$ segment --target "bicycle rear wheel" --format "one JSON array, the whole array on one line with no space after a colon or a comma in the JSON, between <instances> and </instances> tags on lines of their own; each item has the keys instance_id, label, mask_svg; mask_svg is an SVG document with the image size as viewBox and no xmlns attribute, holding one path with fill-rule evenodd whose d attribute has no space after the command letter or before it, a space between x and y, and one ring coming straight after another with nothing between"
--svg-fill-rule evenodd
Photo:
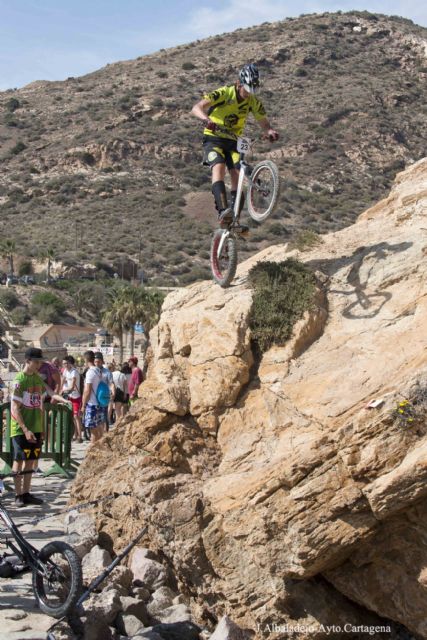
<instances>
[{"instance_id":1,"label":"bicycle rear wheel","mask_svg":"<svg viewBox=\"0 0 427 640\"><path fill-rule=\"evenodd\" d=\"M32 583L35 596L39 607L42 612L55 618L61 618L72 612L82 589L82 572L80 559L72 547L62 541L53 541L44 546L39 553L38 559L44 570L37 568L33 569Z\"/></svg>"},{"instance_id":2,"label":"bicycle rear wheel","mask_svg":"<svg viewBox=\"0 0 427 640\"><path fill-rule=\"evenodd\" d=\"M264 221L273 211L277 203L279 192L280 182L278 168L272 161L266 160L257 163L252 172L250 182L248 186L248 193L247 204L248 212L252 219L258 222Z\"/></svg>"},{"instance_id":3,"label":"bicycle rear wheel","mask_svg":"<svg viewBox=\"0 0 427 640\"><path fill-rule=\"evenodd\" d=\"M237 267L237 243L236 238L225 229L219 229L214 232L211 244L210 259L211 270L214 279L221 287L225 288L229 286L235 275ZM229 235L224 239L221 247L221 242L224 233Z\"/></svg>"}]
</instances>

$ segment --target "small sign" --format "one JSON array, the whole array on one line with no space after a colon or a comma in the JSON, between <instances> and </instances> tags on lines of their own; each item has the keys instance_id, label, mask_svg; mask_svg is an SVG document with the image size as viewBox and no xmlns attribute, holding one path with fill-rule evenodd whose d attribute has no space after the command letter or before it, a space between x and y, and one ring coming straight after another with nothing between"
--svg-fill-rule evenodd
<instances>
[{"instance_id":1,"label":"small sign","mask_svg":"<svg viewBox=\"0 0 427 640\"><path fill-rule=\"evenodd\" d=\"M250 151L251 147L251 139L249 138L242 137L238 137L237 142L237 150L241 153L247 153Z\"/></svg>"}]
</instances>

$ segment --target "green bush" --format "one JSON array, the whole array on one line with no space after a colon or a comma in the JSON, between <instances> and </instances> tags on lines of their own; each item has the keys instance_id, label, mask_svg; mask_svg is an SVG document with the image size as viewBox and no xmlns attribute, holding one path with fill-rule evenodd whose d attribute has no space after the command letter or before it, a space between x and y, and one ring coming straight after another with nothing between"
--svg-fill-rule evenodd
<instances>
[{"instance_id":1,"label":"green bush","mask_svg":"<svg viewBox=\"0 0 427 640\"><path fill-rule=\"evenodd\" d=\"M261 262L255 265L249 272L249 281L254 291L252 307L250 317L250 325L252 332L252 337L262 353L275 344L282 345L290 338L294 324L312 304L315 291L315 281L314 274L302 263L292 258L282 262Z\"/></svg>"},{"instance_id":2,"label":"green bush","mask_svg":"<svg viewBox=\"0 0 427 640\"><path fill-rule=\"evenodd\" d=\"M19 303L19 299L13 291L7 290L0 293L0 304L8 311L14 309Z\"/></svg>"},{"instance_id":3,"label":"green bush","mask_svg":"<svg viewBox=\"0 0 427 640\"><path fill-rule=\"evenodd\" d=\"M66 310L66 306L62 299L48 291L41 291L43 292L38 292L31 297L31 313L37 317L42 322L56 322L65 311Z\"/></svg>"},{"instance_id":4,"label":"green bush","mask_svg":"<svg viewBox=\"0 0 427 640\"><path fill-rule=\"evenodd\" d=\"M46 324L56 323L60 320L60 315L55 307L51 305L49 305L42 307L38 308L36 313L32 308L32 313L41 323Z\"/></svg>"},{"instance_id":5,"label":"green bush","mask_svg":"<svg viewBox=\"0 0 427 640\"><path fill-rule=\"evenodd\" d=\"M191 62L184 62L182 65L182 69L185 70L192 70L196 68L196 66Z\"/></svg>"},{"instance_id":6,"label":"green bush","mask_svg":"<svg viewBox=\"0 0 427 640\"><path fill-rule=\"evenodd\" d=\"M23 325L27 324L27 323L30 318L30 317L26 308L21 306L18 306L11 312L10 316L12 320L12 322L16 325Z\"/></svg>"},{"instance_id":7,"label":"green bush","mask_svg":"<svg viewBox=\"0 0 427 640\"><path fill-rule=\"evenodd\" d=\"M21 141L19 141L10 151L11 155L16 155L18 154L27 148L25 144Z\"/></svg>"},{"instance_id":8,"label":"green bush","mask_svg":"<svg viewBox=\"0 0 427 640\"><path fill-rule=\"evenodd\" d=\"M6 110L12 113L17 109L20 107L20 103L18 99L14 98L10 98L5 104L5 106Z\"/></svg>"},{"instance_id":9,"label":"green bush","mask_svg":"<svg viewBox=\"0 0 427 640\"><path fill-rule=\"evenodd\" d=\"M315 232L309 229L302 229L297 235L292 244L300 251L308 250L316 246L317 246L323 242L322 238Z\"/></svg>"}]
</instances>

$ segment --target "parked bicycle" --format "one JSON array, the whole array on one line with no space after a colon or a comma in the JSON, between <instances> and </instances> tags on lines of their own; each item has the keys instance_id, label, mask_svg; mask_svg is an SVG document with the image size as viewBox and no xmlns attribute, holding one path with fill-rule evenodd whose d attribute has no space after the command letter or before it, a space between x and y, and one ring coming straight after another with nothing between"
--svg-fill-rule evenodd
<instances>
[{"instance_id":1,"label":"parked bicycle","mask_svg":"<svg viewBox=\"0 0 427 640\"><path fill-rule=\"evenodd\" d=\"M222 131L237 140L237 149L240 155L240 170L232 220L226 229L222 228L215 231L212 239L210 253L210 262L213 278L223 288L228 287L235 276L238 260L237 243L238 237L242 235L239 212L245 179L247 183L247 194L246 199L248 212L251 218L259 223L267 219L275 209L279 194L280 182L278 169L275 163L269 160L262 160L252 167L245 161L245 155L251 150L252 140L247 137L238 137L229 130L222 127L216 129Z\"/></svg>"},{"instance_id":2,"label":"parked bicycle","mask_svg":"<svg viewBox=\"0 0 427 640\"><path fill-rule=\"evenodd\" d=\"M69 614L74 608L80 595L83 586L81 563L79 558L71 546L61 541L51 541L39 551L26 540L2 503L1 496L3 489L2 481L0 479L0 517L10 532L15 542L6 537L5 544L19 559L24 566L23 571L32 571L32 585L35 597L39 607L42 612L54 618L61 618Z\"/></svg>"}]
</instances>

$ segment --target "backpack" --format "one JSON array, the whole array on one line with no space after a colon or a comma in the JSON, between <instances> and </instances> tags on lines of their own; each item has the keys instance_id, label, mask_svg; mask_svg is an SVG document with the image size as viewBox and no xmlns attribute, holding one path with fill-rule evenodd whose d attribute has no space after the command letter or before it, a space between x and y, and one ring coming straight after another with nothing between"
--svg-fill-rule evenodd
<instances>
[{"instance_id":1,"label":"backpack","mask_svg":"<svg viewBox=\"0 0 427 640\"><path fill-rule=\"evenodd\" d=\"M102 378L99 382L96 392L96 396L97 402L100 406L105 408L109 405L110 399L110 390L108 385Z\"/></svg>"}]
</instances>

